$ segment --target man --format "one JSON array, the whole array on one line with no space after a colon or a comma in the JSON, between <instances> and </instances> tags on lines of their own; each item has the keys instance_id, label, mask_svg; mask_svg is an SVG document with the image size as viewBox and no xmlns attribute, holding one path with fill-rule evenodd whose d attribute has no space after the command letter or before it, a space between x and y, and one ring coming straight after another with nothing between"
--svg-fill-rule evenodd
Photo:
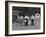
<instances>
[{"instance_id":1,"label":"man","mask_svg":"<svg viewBox=\"0 0 46 37\"><path fill-rule=\"evenodd\" d=\"M27 16L25 16L25 21L24 19L25 25L26 27L28 25L28 21L29 17Z\"/></svg>"},{"instance_id":2,"label":"man","mask_svg":"<svg viewBox=\"0 0 46 37\"><path fill-rule=\"evenodd\" d=\"M32 14L31 19L31 25L34 25L34 16Z\"/></svg>"}]
</instances>

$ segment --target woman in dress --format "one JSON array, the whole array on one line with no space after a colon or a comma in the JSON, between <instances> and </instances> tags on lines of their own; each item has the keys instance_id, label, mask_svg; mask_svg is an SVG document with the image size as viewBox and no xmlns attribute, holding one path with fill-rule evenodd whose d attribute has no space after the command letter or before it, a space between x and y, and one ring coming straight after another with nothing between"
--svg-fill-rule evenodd
<instances>
[{"instance_id":1,"label":"woman in dress","mask_svg":"<svg viewBox=\"0 0 46 37\"><path fill-rule=\"evenodd\" d=\"M28 24L29 25L31 25L31 19L29 17Z\"/></svg>"}]
</instances>

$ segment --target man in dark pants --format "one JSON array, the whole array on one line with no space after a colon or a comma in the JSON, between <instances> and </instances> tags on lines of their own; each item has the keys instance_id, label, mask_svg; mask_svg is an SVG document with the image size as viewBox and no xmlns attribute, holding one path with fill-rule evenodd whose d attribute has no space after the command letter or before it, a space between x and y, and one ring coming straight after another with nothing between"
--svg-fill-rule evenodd
<instances>
[{"instance_id":1,"label":"man in dark pants","mask_svg":"<svg viewBox=\"0 0 46 37\"><path fill-rule=\"evenodd\" d=\"M31 25L34 25L34 15L32 15L31 20Z\"/></svg>"},{"instance_id":2,"label":"man in dark pants","mask_svg":"<svg viewBox=\"0 0 46 37\"><path fill-rule=\"evenodd\" d=\"M32 22L31 25L34 25L34 19L32 19L31 22Z\"/></svg>"},{"instance_id":3,"label":"man in dark pants","mask_svg":"<svg viewBox=\"0 0 46 37\"><path fill-rule=\"evenodd\" d=\"M28 19L26 17L25 22L25 26L29 25L28 24Z\"/></svg>"}]
</instances>

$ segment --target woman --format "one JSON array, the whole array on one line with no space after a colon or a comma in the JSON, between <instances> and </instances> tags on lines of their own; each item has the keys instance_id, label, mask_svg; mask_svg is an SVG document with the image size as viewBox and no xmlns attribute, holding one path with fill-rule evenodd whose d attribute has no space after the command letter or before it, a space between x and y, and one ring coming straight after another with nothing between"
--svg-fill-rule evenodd
<instances>
[{"instance_id":1,"label":"woman","mask_svg":"<svg viewBox=\"0 0 46 37\"><path fill-rule=\"evenodd\" d=\"M23 16L21 16L20 19L20 24L23 25Z\"/></svg>"},{"instance_id":2,"label":"woman","mask_svg":"<svg viewBox=\"0 0 46 37\"><path fill-rule=\"evenodd\" d=\"M29 25L31 25L31 19L29 17L28 24Z\"/></svg>"}]
</instances>

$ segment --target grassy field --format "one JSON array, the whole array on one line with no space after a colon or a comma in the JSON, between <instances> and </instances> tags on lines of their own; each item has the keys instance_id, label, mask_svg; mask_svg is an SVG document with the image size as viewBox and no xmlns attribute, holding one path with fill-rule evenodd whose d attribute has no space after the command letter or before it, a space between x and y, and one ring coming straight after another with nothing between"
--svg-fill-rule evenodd
<instances>
[{"instance_id":1,"label":"grassy field","mask_svg":"<svg viewBox=\"0 0 46 37\"><path fill-rule=\"evenodd\" d=\"M40 22L39 22L36 24L32 25L22 26L21 24L17 23L14 22L12 26L12 30L30 30L34 29L32 30L36 29L40 29Z\"/></svg>"}]
</instances>

